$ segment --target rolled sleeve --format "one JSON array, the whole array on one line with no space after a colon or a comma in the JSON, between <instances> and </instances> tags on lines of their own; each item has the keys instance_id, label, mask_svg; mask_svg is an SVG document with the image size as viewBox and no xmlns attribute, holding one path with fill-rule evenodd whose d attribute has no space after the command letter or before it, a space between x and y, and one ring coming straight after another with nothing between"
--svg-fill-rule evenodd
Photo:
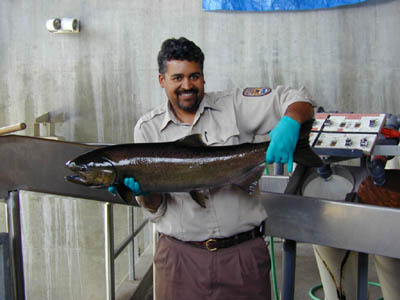
<instances>
[{"instance_id":1,"label":"rolled sleeve","mask_svg":"<svg viewBox=\"0 0 400 300\"><path fill-rule=\"evenodd\" d=\"M286 112L288 107L292 104L296 102L305 102L309 103L313 106L315 106L314 99L313 101L312 97L308 91L304 86L299 89L286 88L281 86L277 88L276 92L277 92L280 99L280 102L282 106L282 115Z\"/></svg>"},{"instance_id":2,"label":"rolled sleeve","mask_svg":"<svg viewBox=\"0 0 400 300\"><path fill-rule=\"evenodd\" d=\"M168 194L162 194L162 199L161 203L156 212L153 213L143 207L141 208L144 208L146 217L149 218L150 221L154 223L157 223L160 219L163 215L164 217L167 207L167 202Z\"/></svg>"}]
</instances>

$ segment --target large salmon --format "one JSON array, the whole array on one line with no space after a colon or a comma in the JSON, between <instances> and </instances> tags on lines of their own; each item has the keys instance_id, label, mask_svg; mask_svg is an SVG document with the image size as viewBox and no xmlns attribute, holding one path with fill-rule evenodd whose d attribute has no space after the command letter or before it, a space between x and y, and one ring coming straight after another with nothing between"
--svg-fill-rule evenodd
<instances>
[{"instance_id":1,"label":"large salmon","mask_svg":"<svg viewBox=\"0 0 400 300\"><path fill-rule=\"evenodd\" d=\"M113 145L91 151L67 162L66 166L78 175L66 177L68 181L96 188L102 188L114 185L122 198L127 201L132 198L131 191L122 184L124 177L132 177L140 183L143 192L190 192L194 200L201 202L196 192L204 189L221 187L227 185L234 185L251 194L265 167L265 154L270 142L258 143L249 143L231 146L208 147L202 141L200 135L192 135L174 142L156 143L138 143ZM294 161L298 162L311 167L317 167L322 165L322 160L309 148L308 139L300 139L294 153Z\"/></svg>"}]
</instances>

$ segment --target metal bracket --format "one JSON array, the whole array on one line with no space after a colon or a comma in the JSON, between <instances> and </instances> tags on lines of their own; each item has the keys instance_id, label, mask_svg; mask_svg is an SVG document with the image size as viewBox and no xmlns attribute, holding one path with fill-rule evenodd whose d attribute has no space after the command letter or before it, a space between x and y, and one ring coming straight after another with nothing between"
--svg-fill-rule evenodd
<instances>
[{"instance_id":1,"label":"metal bracket","mask_svg":"<svg viewBox=\"0 0 400 300\"><path fill-rule=\"evenodd\" d=\"M47 112L34 119L36 120L35 121L34 126L34 131L33 135L36 137L42 137L60 140L64 140L64 138L62 137L57 137L55 131L55 127L56 123L62 123L65 121L65 117L64 113ZM46 130L46 134L43 133L41 129L45 128Z\"/></svg>"}]
</instances>

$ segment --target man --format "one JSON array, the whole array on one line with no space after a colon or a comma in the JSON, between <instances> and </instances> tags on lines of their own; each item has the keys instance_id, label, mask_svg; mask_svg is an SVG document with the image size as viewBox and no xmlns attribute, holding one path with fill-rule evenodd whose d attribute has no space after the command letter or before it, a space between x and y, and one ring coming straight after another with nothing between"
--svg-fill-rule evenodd
<instances>
[{"instance_id":1,"label":"man","mask_svg":"<svg viewBox=\"0 0 400 300\"><path fill-rule=\"evenodd\" d=\"M270 261L266 244L262 236L261 226L267 215L256 193L250 196L236 187L231 186L204 191L206 208L199 206L191 197L189 193L159 193L143 194L140 188L140 183L131 178L125 178L124 183L133 190L140 204L150 212L152 219L160 233L160 237L154 259L156 271L156 300L170 299L254 299L270 299L270 283L269 279ZM298 140L300 125L313 117L312 100L305 88L298 90L289 89L281 86L274 90L266 87L215 93L205 93L203 68L204 56L200 48L185 38L165 40L158 55L159 75L159 83L165 91L168 101L142 116L135 127L134 138L136 143L173 141L192 134L201 134L205 143L211 146L231 145L265 140L270 131L271 142L266 155L266 162L288 163L288 171L292 171L294 149Z\"/></svg>"}]
</instances>

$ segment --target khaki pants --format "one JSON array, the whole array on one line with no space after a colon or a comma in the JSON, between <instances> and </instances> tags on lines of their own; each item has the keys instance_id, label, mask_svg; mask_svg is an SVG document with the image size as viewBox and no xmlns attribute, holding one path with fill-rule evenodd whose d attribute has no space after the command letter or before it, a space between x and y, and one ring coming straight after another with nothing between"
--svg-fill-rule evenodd
<instances>
[{"instance_id":1,"label":"khaki pants","mask_svg":"<svg viewBox=\"0 0 400 300\"><path fill-rule=\"evenodd\" d=\"M242 300L246 299L257 300L271 300L270 281L270 259L266 242L261 238L256 238L232 247L211 252L174 239L161 234L154 259L156 276L156 300Z\"/></svg>"}]
</instances>

